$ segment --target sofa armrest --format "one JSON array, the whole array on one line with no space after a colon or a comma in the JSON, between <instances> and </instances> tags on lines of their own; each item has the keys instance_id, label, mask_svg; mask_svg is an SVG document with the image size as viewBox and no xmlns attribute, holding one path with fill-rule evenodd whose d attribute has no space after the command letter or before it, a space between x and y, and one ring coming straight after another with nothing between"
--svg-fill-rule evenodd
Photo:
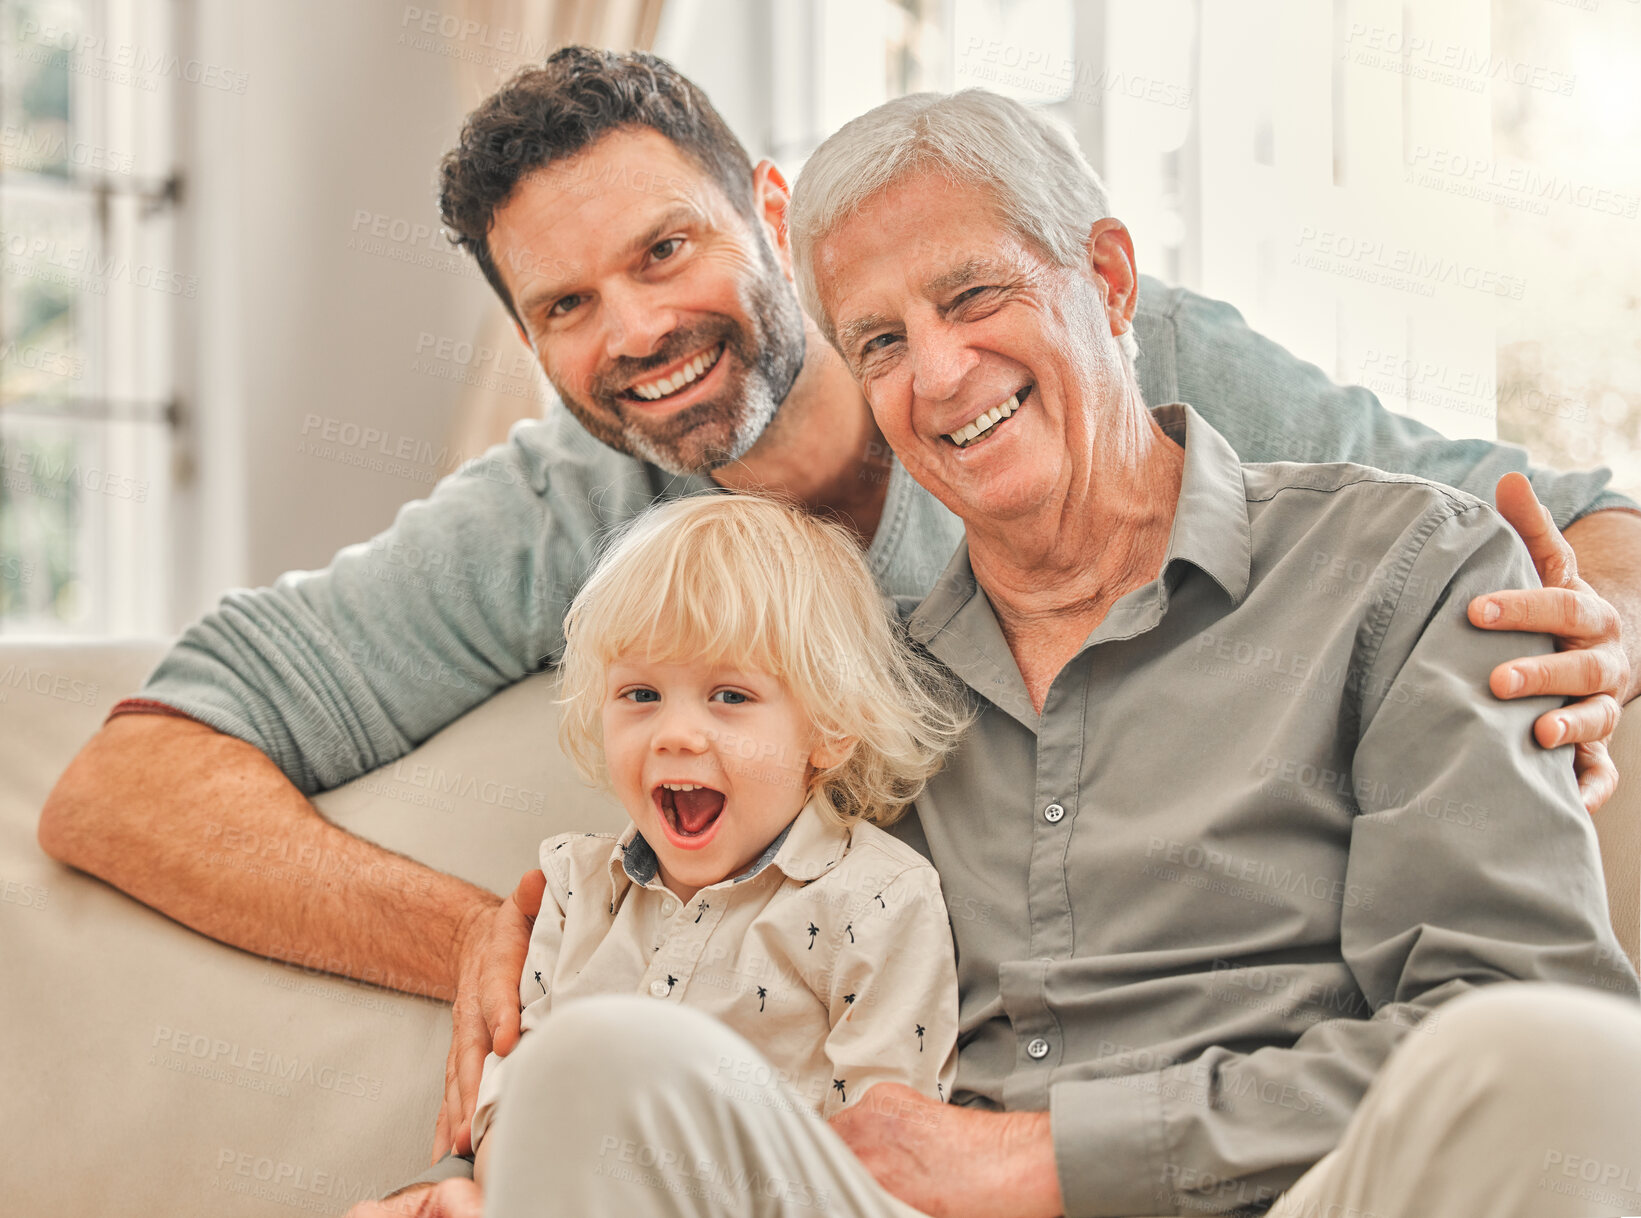
<instances>
[{"instance_id":1,"label":"sofa armrest","mask_svg":"<svg viewBox=\"0 0 1641 1218\"><path fill-rule=\"evenodd\" d=\"M322 959L299 966L267 960L212 941L41 853L34 838L40 809L60 773L120 698L136 690L167 644L138 643L0 644L0 931L8 977L0 986L0 1022L10 1042L0 1061L0 1136L7 1148L0 1186L6 1213L178 1216L340 1213L356 1200L383 1194L427 1167L451 1026L448 1005L327 975ZM323 813L351 831L495 890L510 891L546 836L572 828L601 830L625 823L617 808L580 784L554 746L556 676L544 673L505 690L400 761L314 800ZM291 902L324 878L325 860L285 858L274 844L223 840L215 855L224 867L272 869L288 878Z\"/></svg>"}]
</instances>

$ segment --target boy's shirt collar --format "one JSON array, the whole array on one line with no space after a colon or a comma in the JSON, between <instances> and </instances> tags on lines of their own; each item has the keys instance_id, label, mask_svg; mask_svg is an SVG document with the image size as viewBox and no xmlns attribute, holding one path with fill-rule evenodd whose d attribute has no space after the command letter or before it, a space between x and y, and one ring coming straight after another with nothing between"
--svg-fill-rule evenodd
<instances>
[{"instance_id":1,"label":"boy's shirt collar","mask_svg":"<svg viewBox=\"0 0 1641 1218\"><path fill-rule=\"evenodd\" d=\"M810 882L832 868L844 856L850 837L849 827L837 824L819 810L818 797L812 798L745 871L707 887L713 889L736 885L755 877L772 864L788 878L798 882ZM629 882L645 888L658 881L659 861L653 849L631 822L613 847L610 860L611 904L618 900Z\"/></svg>"}]
</instances>

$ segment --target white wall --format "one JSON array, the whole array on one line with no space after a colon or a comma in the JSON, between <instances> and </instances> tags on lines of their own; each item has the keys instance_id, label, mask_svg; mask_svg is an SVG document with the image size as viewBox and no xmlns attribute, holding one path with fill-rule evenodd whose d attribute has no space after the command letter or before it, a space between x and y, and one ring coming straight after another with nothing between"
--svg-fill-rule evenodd
<instances>
[{"instance_id":1,"label":"white wall","mask_svg":"<svg viewBox=\"0 0 1641 1218\"><path fill-rule=\"evenodd\" d=\"M408 6L395 0L283 0L279 5L197 0L196 56L247 75L243 96L201 90L192 109L187 204L199 293L192 333L184 335L185 398L197 423L196 480L184 495L177 539L179 588L173 614L178 628L211 606L226 586L267 584L287 569L324 566L337 549L386 528L401 503L422 497L464 454L441 453L463 386L448 376L485 370L436 355L472 338L489 290L467 259L446 247L437 232L436 167L474 98L465 98L445 39L419 50L403 25ZM387 455L403 443L416 454L393 469Z\"/></svg>"}]
</instances>

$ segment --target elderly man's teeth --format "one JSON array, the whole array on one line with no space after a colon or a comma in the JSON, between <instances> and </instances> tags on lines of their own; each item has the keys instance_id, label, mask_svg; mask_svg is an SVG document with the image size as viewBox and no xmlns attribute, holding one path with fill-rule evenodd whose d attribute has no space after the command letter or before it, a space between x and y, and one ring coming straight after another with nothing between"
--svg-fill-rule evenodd
<instances>
[{"instance_id":1,"label":"elderly man's teeth","mask_svg":"<svg viewBox=\"0 0 1641 1218\"><path fill-rule=\"evenodd\" d=\"M638 397L652 401L676 392L699 377L716 363L722 351L721 346L699 355L670 377L647 383L634 385L631 391Z\"/></svg>"},{"instance_id":2,"label":"elderly man's teeth","mask_svg":"<svg viewBox=\"0 0 1641 1218\"><path fill-rule=\"evenodd\" d=\"M1018 408L1018 392L1007 401L981 415L969 424L947 436L960 447L965 447L975 439L986 433L999 421L1012 415Z\"/></svg>"}]
</instances>

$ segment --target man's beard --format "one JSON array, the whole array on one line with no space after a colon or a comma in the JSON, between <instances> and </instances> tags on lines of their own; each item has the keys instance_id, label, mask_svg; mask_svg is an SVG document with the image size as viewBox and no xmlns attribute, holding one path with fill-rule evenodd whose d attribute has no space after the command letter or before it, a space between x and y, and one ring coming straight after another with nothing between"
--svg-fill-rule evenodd
<instances>
[{"instance_id":1,"label":"man's beard","mask_svg":"<svg viewBox=\"0 0 1641 1218\"><path fill-rule=\"evenodd\" d=\"M760 241L761 273L747 285L741 301L749 327L725 315L671 332L654 355L641 360L621 359L589 387L590 406L558 387L560 396L592 436L613 449L643 459L670 473L703 476L741 458L765 432L800 373L805 353L804 317L766 242ZM644 376L696 351L715 350L722 342L723 383L713 396L662 418L645 418L643 404L621 395L619 389L643 380Z\"/></svg>"}]
</instances>

